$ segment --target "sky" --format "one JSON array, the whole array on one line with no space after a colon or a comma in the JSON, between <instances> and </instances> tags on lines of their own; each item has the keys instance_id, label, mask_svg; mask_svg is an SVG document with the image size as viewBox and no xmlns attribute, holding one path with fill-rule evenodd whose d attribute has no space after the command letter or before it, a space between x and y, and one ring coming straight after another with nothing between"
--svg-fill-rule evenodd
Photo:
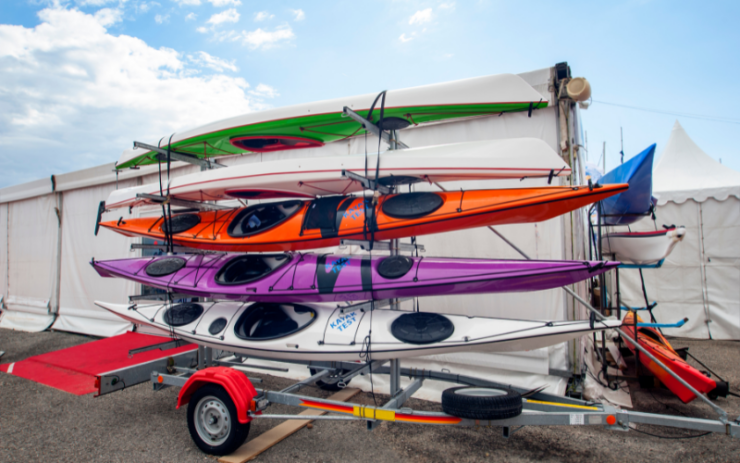
<instances>
[{"instance_id":1,"label":"sky","mask_svg":"<svg viewBox=\"0 0 740 463\"><path fill-rule=\"evenodd\" d=\"M589 79L594 102L582 113L591 162L599 162L605 141L607 171L620 163L620 127L623 131L625 160L655 142L660 155L676 119L707 154L740 171L740 149L732 134L740 130L739 93L734 87L740 74L740 30L735 23L740 14L740 2L698 2L642 0L602 2L501 1L417 0L337 1L163 0L1 0L0 13L0 188L115 161L135 141L154 141L170 133L251 111L492 74L527 72L567 61L574 75Z\"/></svg>"}]
</instances>

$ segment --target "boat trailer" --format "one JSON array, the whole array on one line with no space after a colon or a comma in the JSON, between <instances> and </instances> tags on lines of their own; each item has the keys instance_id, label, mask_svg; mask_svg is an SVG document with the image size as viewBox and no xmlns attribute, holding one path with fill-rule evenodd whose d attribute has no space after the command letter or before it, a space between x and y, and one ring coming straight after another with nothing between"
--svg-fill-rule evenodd
<instances>
[{"instance_id":1,"label":"boat trailer","mask_svg":"<svg viewBox=\"0 0 740 463\"><path fill-rule=\"evenodd\" d=\"M247 374L247 368L287 372L287 368L272 367L252 364L242 356L201 346L196 349L159 360L106 373L97 378L98 396L150 381L155 391L174 386L181 388L177 407L189 405L188 422L194 440L202 450L215 454L227 454L239 447L246 437L228 447L208 446L208 441L224 441L223 428L209 426L225 418L235 424L226 431L232 432L254 420L318 420L365 421L370 431L384 421L415 424L454 426L497 426L502 428L503 437L508 438L524 426L599 426L616 431L629 431L631 424L647 424L725 434L740 438L740 421L698 418L637 412L619 409L609 405L549 394L538 390L531 391L478 378L441 371L396 367L387 360L372 360L368 362L279 362L303 365L310 369L312 375L277 392L253 387L263 380ZM454 416L446 413L415 410L404 405L427 379L463 385L473 399L497 395L502 391L514 391L521 401L521 412L515 416L497 419L479 419ZM317 385L323 389L337 391L345 387L356 375L390 375L390 400L378 407L347 403L304 395L299 392L307 386ZM327 415L270 414L266 412L273 403L327 412ZM211 394L202 399L197 392L206 390L221 390L222 394ZM402 376L412 380L404 389L400 387ZM169 341L160 346L165 350L175 346Z\"/></svg>"}]
</instances>

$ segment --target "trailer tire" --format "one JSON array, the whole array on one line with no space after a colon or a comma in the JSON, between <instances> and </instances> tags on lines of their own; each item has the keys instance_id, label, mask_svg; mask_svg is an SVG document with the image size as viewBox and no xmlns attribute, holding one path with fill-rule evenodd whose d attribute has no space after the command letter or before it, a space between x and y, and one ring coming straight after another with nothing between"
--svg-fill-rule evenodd
<instances>
[{"instance_id":1,"label":"trailer tire","mask_svg":"<svg viewBox=\"0 0 740 463\"><path fill-rule=\"evenodd\" d=\"M329 376L327 380L328 381L319 380L315 382L316 386L323 390L331 392L336 392L342 390L346 385L339 387L339 380L337 379L332 380L333 377ZM318 370L311 368L310 373L312 376L318 372ZM346 373L350 370L341 370L341 375Z\"/></svg>"},{"instance_id":2,"label":"trailer tire","mask_svg":"<svg viewBox=\"0 0 740 463\"><path fill-rule=\"evenodd\" d=\"M228 393L222 386L214 384L208 384L195 391L191 396L187 412L188 428L193 440L200 450L210 455L228 455L237 449L245 440L249 433L250 423L243 424L238 421L236 407Z\"/></svg>"},{"instance_id":3,"label":"trailer tire","mask_svg":"<svg viewBox=\"0 0 740 463\"><path fill-rule=\"evenodd\" d=\"M456 417L480 420L496 420L516 417L522 413L522 397L518 392L507 388L481 387L455 387L443 391L442 398L442 407L444 412Z\"/></svg>"}]
</instances>

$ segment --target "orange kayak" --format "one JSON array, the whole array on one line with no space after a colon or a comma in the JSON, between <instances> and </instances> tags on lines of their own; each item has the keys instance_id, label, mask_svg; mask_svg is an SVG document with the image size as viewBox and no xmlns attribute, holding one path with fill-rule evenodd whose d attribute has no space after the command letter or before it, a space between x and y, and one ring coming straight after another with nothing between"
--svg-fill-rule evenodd
<instances>
[{"instance_id":1,"label":"orange kayak","mask_svg":"<svg viewBox=\"0 0 740 463\"><path fill-rule=\"evenodd\" d=\"M406 193L379 196L374 206L370 197L332 196L307 201L295 200L258 204L244 208L173 215L171 226L173 244L208 250L240 252L262 252L312 249L339 245L340 239L372 240L376 241L423 235L493 225L538 222L547 220L627 190L628 184L613 184L590 189L586 186L578 187L548 187L509 189ZM164 229L170 229L161 216L104 222L99 224L127 236L140 236L165 241ZM366 208L370 219L365 220Z\"/></svg>"},{"instance_id":2,"label":"orange kayak","mask_svg":"<svg viewBox=\"0 0 740 463\"><path fill-rule=\"evenodd\" d=\"M648 327L638 327L637 340L639 344L680 377L701 393L708 393L717 387L716 382L683 360L666 339L657 329ZM684 403L689 403L697 396L656 363L645 355L640 354L639 358L641 363L645 366L670 390ZM630 312L624 317L621 329L634 340L634 312ZM634 354L636 350L633 344L625 341L625 343ZM638 315L637 322L643 322Z\"/></svg>"}]
</instances>

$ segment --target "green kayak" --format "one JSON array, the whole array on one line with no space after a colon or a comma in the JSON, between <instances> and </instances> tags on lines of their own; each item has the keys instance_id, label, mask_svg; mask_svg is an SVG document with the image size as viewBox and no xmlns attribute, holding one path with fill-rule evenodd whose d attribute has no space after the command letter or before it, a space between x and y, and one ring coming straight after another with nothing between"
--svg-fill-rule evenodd
<instances>
[{"instance_id":1,"label":"green kayak","mask_svg":"<svg viewBox=\"0 0 740 463\"><path fill-rule=\"evenodd\" d=\"M165 149L169 148L201 159L210 157L235 155L250 152L263 152L320 147L325 144L355 136L364 135L365 131L359 123L343 114L343 107L348 107L366 119L377 93L310 103L250 113L211 123L188 131L166 136L153 145ZM386 92L383 126L399 129L414 125L471 117L500 114L506 112L529 111L546 107L548 102L519 76L511 74L500 74ZM158 159L156 152L140 148L125 151L117 163L117 170L156 163ZM379 103L368 119L376 123L380 115Z\"/></svg>"}]
</instances>

